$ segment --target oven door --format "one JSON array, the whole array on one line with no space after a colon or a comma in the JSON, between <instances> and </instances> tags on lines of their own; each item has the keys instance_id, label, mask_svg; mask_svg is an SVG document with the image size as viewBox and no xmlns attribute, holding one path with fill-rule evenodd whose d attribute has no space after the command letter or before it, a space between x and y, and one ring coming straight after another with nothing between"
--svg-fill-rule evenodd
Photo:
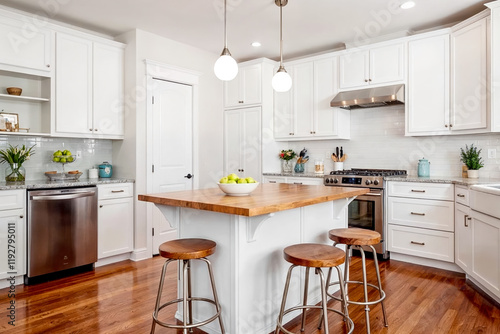
<instances>
[{"instance_id":1,"label":"oven door","mask_svg":"<svg viewBox=\"0 0 500 334\"><path fill-rule=\"evenodd\" d=\"M382 240L380 244L374 246L378 253L383 254L385 253L385 246L384 242L385 235L383 225L383 189L370 189L370 193L359 196L349 204L348 211L348 227L353 227L367 229L375 231L381 234Z\"/></svg>"}]
</instances>

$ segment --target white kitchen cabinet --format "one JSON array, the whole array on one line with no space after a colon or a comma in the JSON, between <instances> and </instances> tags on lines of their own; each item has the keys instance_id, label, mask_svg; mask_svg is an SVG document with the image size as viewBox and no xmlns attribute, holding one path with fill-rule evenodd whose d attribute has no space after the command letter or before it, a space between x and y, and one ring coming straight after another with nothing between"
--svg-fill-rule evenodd
<instances>
[{"instance_id":1,"label":"white kitchen cabinet","mask_svg":"<svg viewBox=\"0 0 500 334\"><path fill-rule=\"evenodd\" d=\"M489 18L485 18L471 23L461 24L451 32L451 118L449 126L454 130L466 130L481 129L485 130L487 128L488 96L487 72L488 68L487 62L488 58L487 54L488 50L487 42L488 32Z\"/></svg>"},{"instance_id":2,"label":"white kitchen cabinet","mask_svg":"<svg viewBox=\"0 0 500 334\"><path fill-rule=\"evenodd\" d=\"M281 176L264 176L263 179L263 183L288 183L293 184L316 185L323 185L323 178L321 177L316 178L314 177L285 176L287 177Z\"/></svg>"},{"instance_id":3,"label":"white kitchen cabinet","mask_svg":"<svg viewBox=\"0 0 500 334\"><path fill-rule=\"evenodd\" d=\"M52 59L51 59L53 43L53 35L51 31L29 24L24 20L1 16L0 19L0 66L7 70L21 72L31 69L39 71L50 72L53 68Z\"/></svg>"},{"instance_id":4,"label":"white kitchen cabinet","mask_svg":"<svg viewBox=\"0 0 500 334\"><path fill-rule=\"evenodd\" d=\"M105 45L83 38L65 34L57 33L56 60L56 85L55 134L80 137L92 137L118 139L123 137L123 116L124 112L123 105L123 73L124 69L123 50L120 46Z\"/></svg>"},{"instance_id":5,"label":"white kitchen cabinet","mask_svg":"<svg viewBox=\"0 0 500 334\"><path fill-rule=\"evenodd\" d=\"M364 87L370 85L386 84L399 82L404 80L404 43L376 46L360 51L348 51L344 54L340 56L339 71L339 84L341 90Z\"/></svg>"},{"instance_id":6,"label":"white kitchen cabinet","mask_svg":"<svg viewBox=\"0 0 500 334\"><path fill-rule=\"evenodd\" d=\"M225 108L240 107L255 104L259 104L262 102L261 85L262 77L261 73L262 69L262 64L253 64L251 65L244 65L239 67L238 75L233 80L224 82L224 104Z\"/></svg>"},{"instance_id":7,"label":"white kitchen cabinet","mask_svg":"<svg viewBox=\"0 0 500 334\"><path fill-rule=\"evenodd\" d=\"M408 46L408 83L407 88L408 94L406 120L406 134L411 135L445 133L449 131L449 112L450 108L449 104L449 78L450 74L449 45L449 33L444 35L434 36L409 41Z\"/></svg>"},{"instance_id":8,"label":"white kitchen cabinet","mask_svg":"<svg viewBox=\"0 0 500 334\"><path fill-rule=\"evenodd\" d=\"M256 181L260 181L261 175L261 153L262 149L261 136L261 107L252 107L237 109L224 110L224 174L235 173L240 177L253 177Z\"/></svg>"},{"instance_id":9,"label":"white kitchen cabinet","mask_svg":"<svg viewBox=\"0 0 500 334\"><path fill-rule=\"evenodd\" d=\"M6 190L0 192L0 248L2 251L0 254L0 280L15 276L21 276L25 274L26 264L26 232L25 228L26 224L25 211L25 190ZM0 283L1 288L11 284Z\"/></svg>"},{"instance_id":10,"label":"white kitchen cabinet","mask_svg":"<svg viewBox=\"0 0 500 334\"><path fill-rule=\"evenodd\" d=\"M133 196L133 184L129 183L117 183L119 184L97 185L98 191L98 259L101 259L130 252L133 250L134 220L134 214L133 209L134 205Z\"/></svg>"},{"instance_id":11,"label":"white kitchen cabinet","mask_svg":"<svg viewBox=\"0 0 500 334\"><path fill-rule=\"evenodd\" d=\"M287 70L292 77L292 87L290 91L281 93L275 92L274 109L274 139L279 140L343 139L350 139L350 114L348 110L330 107L330 102L337 92L337 57L329 57L322 59L314 58L287 65Z\"/></svg>"},{"instance_id":12,"label":"white kitchen cabinet","mask_svg":"<svg viewBox=\"0 0 500 334\"><path fill-rule=\"evenodd\" d=\"M415 182L395 182L389 181L388 186L387 217L388 235L388 250L392 252L447 262L454 262L454 232L455 228L454 211L454 188L453 184Z\"/></svg>"},{"instance_id":13,"label":"white kitchen cabinet","mask_svg":"<svg viewBox=\"0 0 500 334\"><path fill-rule=\"evenodd\" d=\"M470 272L472 269L472 222L471 211L469 207L456 202L455 205L455 263L466 272Z\"/></svg>"}]
</instances>

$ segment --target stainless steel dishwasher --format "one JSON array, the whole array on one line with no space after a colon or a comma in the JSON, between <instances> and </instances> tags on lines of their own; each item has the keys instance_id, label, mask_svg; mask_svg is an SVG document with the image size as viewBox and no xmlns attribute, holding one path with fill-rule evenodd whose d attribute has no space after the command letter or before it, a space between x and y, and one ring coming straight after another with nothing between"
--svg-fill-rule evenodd
<instances>
[{"instance_id":1,"label":"stainless steel dishwasher","mask_svg":"<svg viewBox=\"0 0 500 334\"><path fill-rule=\"evenodd\" d=\"M29 278L86 265L92 266L97 260L97 187L85 187L83 188L71 188L28 191L28 259L27 278L29 283Z\"/></svg>"}]
</instances>

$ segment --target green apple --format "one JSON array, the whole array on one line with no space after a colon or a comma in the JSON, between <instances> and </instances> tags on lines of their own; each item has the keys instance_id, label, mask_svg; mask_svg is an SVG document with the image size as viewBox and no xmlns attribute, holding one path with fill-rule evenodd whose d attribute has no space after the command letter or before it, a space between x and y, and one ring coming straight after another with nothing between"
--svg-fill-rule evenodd
<instances>
[{"instance_id":1,"label":"green apple","mask_svg":"<svg viewBox=\"0 0 500 334\"><path fill-rule=\"evenodd\" d=\"M64 152L67 152L63 155L67 156L71 156L73 154L68 150Z\"/></svg>"},{"instance_id":2,"label":"green apple","mask_svg":"<svg viewBox=\"0 0 500 334\"><path fill-rule=\"evenodd\" d=\"M223 184L224 183L228 183L228 178L226 177L222 177L219 181L219 183Z\"/></svg>"},{"instance_id":3,"label":"green apple","mask_svg":"<svg viewBox=\"0 0 500 334\"><path fill-rule=\"evenodd\" d=\"M67 162L66 158L60 158L60 161L58 162L65 163Z\"/></svg>"},{"instance_id":4,"label":"green apple","mask_svg":"<svg viewBox=\"0 0 500 334\"><path fill-rule=\"evenodd\" d=\"M53 159L54 162L60 162L60 158L55 156Z\"/></svg>"},{"instance_id":5,"label":"green apple","mask_svg":"<svg viewBox=\"0 0 500 334\"><path fill-rule=\"evenodd\" d=\"M237 181L238 185L239 184L247 183L246 179L242 178L239 178Z\"/></svg>"},{"instance_id":6,"label":"green apple","mask_svg":"<svg viewBox=\"0 0 500 334\"><path fill-rule=\"evenodd\" d=\"M245 179L247 183L256 183L256 182L252 177L248 177Z\"/></svg>"},{"instance_id":7,"label":"green apple","mask_svg":"<svg viewBox=\"0 0 500 334\"><path fill-rule=\"evenodd\" d=\"M70 157L67 157L66 161L67 159L67 162L73 162L74 158L72 156L68 156Z\"/></svg>"},{"instance_id":8,"label":"green apple","mask_svg":"<svg viewBox=\"0 0 500 334\"><path fill-rule=\"evenodd\" d=\"M229 180L228 179L227 184L236 184L236 181L234 180Z\"/></svg>"},{"instance_id":9,"label":"green apple","mask_svg":"<svg viewBox=\"0 0 500 334\"><path fill-rule=\"evenodd\" d=\"M236 180L234 181L238 180L238 176L234 173L232 173L227 176L228 180Z\"/></svg>"},{"instance_id":10,"label":"green apple","mask_svg":"<svg viewBox=\"0 0 500 334\"><path fill-rule=\"evenodd\" d=\"M55 154L52 155L59 157L57 156L61 156L64 154L59 150L53 153Z\"/></svg>"}]
</instances>

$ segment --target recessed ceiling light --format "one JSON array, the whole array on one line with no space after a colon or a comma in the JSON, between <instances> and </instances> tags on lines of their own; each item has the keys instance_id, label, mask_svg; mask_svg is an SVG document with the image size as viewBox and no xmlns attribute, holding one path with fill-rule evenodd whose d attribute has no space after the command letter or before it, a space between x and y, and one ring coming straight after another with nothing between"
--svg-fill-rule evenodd
<instances>
[{"instance_id":1,"label":"recessed ceiling light","mask_svg":"<svg viewBox=\"0 0 500 334\"><path fill-rule=\"evenodd\" d=\"M405 9L409 9L414 7L415 6L415 2L413 1L407 1L403 3L400 6L400 8Z\"/></svg>"},{"instance_id":2,"label":"recessed ceiling light","mask_svg":"<svg viewBox=\"0 0 500 334\"><path fill-rule=\"evenodd\" d=\"M253 42L251 45L254 47L260 47L261 45L261 43L256 41L257 42Z\"/></svg>"}]
</instances>

